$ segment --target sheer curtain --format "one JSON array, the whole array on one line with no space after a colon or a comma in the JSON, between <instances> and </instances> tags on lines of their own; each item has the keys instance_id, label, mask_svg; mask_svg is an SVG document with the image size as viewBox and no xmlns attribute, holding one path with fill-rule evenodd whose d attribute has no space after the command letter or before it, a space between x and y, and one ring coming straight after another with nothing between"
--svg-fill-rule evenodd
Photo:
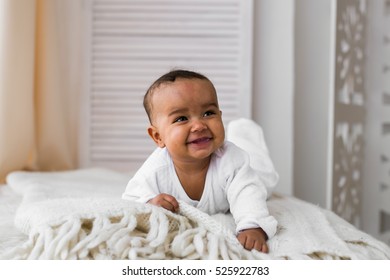
<instances>
[{"instance_id":1,"label":"sheer curtain","mask_svg":"<svg viewBox=\"0 0 390 280\"><path fill-rule=\"evenodd\" d=\"M81 89L80 84L80 77L82 73L81 44L81 9L82 1L76 0L1 0L0 9L0 182L10 171L23 169L34 170L62 170L76 167L77 163L78 98Z\"/></svg>"}]
</instances>

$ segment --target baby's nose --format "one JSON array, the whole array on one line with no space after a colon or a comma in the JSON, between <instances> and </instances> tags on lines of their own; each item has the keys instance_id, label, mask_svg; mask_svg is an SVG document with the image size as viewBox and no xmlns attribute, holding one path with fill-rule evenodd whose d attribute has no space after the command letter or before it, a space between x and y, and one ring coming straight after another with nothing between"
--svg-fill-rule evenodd
<instances>
[{"instance_id":1,"label":"baby's nose","mask_svg":"<svg viewBox=\"0 0 390 280\"><path fill-rule=\"evenodd\" d=\"M193 124L192 125L192 130L190 131L194 132L201 131L207 129L207 126L203 121L199 120L194 120Z\"/></svg>"}]
</instances>

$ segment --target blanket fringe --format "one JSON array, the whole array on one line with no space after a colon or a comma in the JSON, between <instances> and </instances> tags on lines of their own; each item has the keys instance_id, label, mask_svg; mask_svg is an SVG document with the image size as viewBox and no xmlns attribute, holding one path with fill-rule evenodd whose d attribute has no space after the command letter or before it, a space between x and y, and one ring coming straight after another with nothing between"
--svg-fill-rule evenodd
<instances>
[{"instance_id":1,"label":"blanket fringe","mask_svg":"<svg viewBox=\"0 0 390 280\"><path fill-rule=\"evenodd\" d=\"M181 208L186 212L186 216L177 215L157 207L146 207L132 211L123 211L115 216L101 213L87 218L74 215L59 223L54 224L44 223L30 232L28 241L20 247L14 249L4 257L8 259L48 259L52 260L75 259L217 259L238 259L255 258L252 253L244 250L237 240L232 232L226 229L219 223L205 216L196 209L181 204ZM264 258L264 254L260 254L256 258ZM208 223L203 222L208 219Z\"/></svg>"}]
</instances>

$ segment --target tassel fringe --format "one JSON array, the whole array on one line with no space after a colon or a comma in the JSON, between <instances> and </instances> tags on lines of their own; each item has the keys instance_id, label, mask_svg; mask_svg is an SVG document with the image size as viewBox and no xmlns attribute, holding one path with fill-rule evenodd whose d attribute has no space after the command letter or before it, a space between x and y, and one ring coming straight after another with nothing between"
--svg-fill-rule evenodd
<instances>
[{"instance_id":1,"label":"tassel fringe","mask_svg":"<svg viewBox=\"0 0 390 280\"><path fill-rule=\"evenodd\" d=\"M233 233L209 216L190 206L180 203L181 215L177 215L156 207L146 207L141 211L123 211L115 216L101 213L88 218L74 215L52 225L46 223L30 230L29 239L23 246L14 249L4 257L8 259L38 259L61 260L68 259L72 260L79 259L194 259L246 259L248 255L239 243ZM264 253L257 256L263 258Z\"/></svg>"}]
</instances>

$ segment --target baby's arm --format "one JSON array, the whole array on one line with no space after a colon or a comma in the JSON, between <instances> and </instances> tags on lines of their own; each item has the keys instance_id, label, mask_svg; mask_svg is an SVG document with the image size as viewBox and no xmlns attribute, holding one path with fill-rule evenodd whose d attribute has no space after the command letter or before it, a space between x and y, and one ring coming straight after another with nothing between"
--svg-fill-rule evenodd
<instances>
[{"instance_id":1,"label":"baby's arm","mask_svg":"<svg viewBox=\"0 0 390 280\"><path fill-rule=\"evenodd\" d=\"M260 228L251 228L253 229L248 229L240 231L237 236L237 237L239 241L245 249L250 250L255 249L264 253L268 253L268 247L266 241L268 239L266 233Z\"/></svg>"},{"instance_id":2,"label":"baby's arm","mask_svg":"<svg viewBox=\"0 0 390 280\"><path fill-rule=\"evenodd\" d=\"M161 193L148 201L148 203L158 206L162 207L172 212L177 213L179 210L179 204L175 197L172 196L168 194L162 193Z\"/></svg>"},{"instance_id":3,"label":"baby's arm","mask_svg":"<svg viewBox=\"0 0 390 280\"><path fill-rule=\"evenodd\" d=\"M262 252L268 252L268 247L265 240L272 237L276 234L277 222L270 214L266 202L266 198L267 194L265 186L263 182L254 169L250 167L248 154L235 152L230 158L230 162L223 162L227 167L231 161L236 163L230 169L234 170L228 177L226 190L227 198L231 212L237 225L236 230L238 239L245 249L256 249Z\"/></svg>"}]
</instances>

